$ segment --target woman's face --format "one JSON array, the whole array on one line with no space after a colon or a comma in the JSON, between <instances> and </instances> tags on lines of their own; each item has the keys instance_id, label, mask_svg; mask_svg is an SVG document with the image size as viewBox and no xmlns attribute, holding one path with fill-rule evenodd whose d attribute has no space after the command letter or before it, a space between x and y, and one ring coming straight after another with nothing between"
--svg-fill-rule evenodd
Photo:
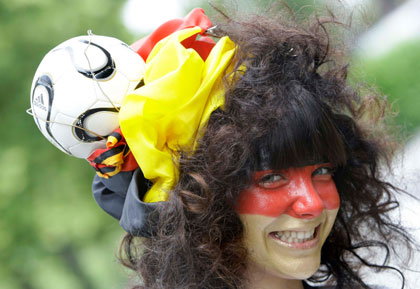
<instances>
[{"instance_id":1,"label":"woman's face","mask_svg":"<svg viewBox=\"0 0 420 289\"><path fill-rule=\"evenodd\" d=\"M316 272L320 265L321 248L333 226L339 207L339 196L334 182L332 178L332 169L330 164L319 164L280 171L269 170L255 172L254 181L250 187L241 193L236 208L244 225L245 231L245 242L250 254L250 268L286 279L306 279Z\"/></svg>"}]
</instances>

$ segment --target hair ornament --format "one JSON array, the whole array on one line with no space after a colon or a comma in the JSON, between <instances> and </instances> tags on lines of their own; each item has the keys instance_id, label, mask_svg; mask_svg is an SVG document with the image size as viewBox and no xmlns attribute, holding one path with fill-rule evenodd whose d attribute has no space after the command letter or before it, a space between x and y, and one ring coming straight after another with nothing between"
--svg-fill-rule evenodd
<instances>
[{"instance_id":1,"label":"hair ornament","mask_svg":"<svg viewBox=\"0 0 420 289\"><path fill-rule=\"evenodd\" d=\"M100 207L106 212L120 221L121 228L133 235L147 237L155 234L157 229L158 208L164 206L168 198L168 193L177 182L179 173L178 163L180 150L193 152L197 145L197 141L203 134L211 113L216 109L223 106L225 93L222 82L222 78L231 61L235 51L235 44L227 37L222 37L216 44L210 36L214 27L201 8L195 8L184 19L174 19L164 23L146 37L135 42L131 46L146 62L144 78L140 80L137 88L132 94L127 95L119 113L120 127L108 140L107 148L96 151L88 161L98 171L92 183L93 196Z\"/></svg>"},{"instance_id":2,"label":"hair ornament","mask_svg":"<svg viewBox=\"0 0 420 289\"><path fill-rule=\"evenodd\" d=\"M143 202L153 202L166 201L168 197L168 191L177 183L178 173L177 161L179 158L179 150L193 151L202 132L206 125L211 113L224 104L224 91L221 79L229 65L235 50L235 44L227 37L222 37L215 45L210 37L202 37L196 40L197 36L204 31L201 27L197 26L176 31L158 42L153 48L147 58L146 68L142 86L126 97L122 105L119 115L121 130L145 178L151 181L153 185L144 197Z\"/></svg>"}]
</instances>

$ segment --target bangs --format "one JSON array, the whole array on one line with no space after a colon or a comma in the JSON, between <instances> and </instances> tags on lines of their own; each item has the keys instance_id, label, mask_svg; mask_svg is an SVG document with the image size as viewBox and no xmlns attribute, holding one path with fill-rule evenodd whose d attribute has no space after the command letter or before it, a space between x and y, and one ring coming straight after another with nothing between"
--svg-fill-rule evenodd
<instances>
[{"instance_id":1,"label":"bangs","mask_svg":"<svg viewBox=\"0 0 420 289\"><path fill-rule=\"evenodd\" d=\"M337 127L334 119L334 115L328 106L317 96L315 96L299 85L291 85L288 90L289 99L286 95L285 100L279 105L280 109L272 130L267 134L256 140L254 148L257 154L256 170L277 169L286 169L292 167L300 167L320 163L328 162L335 166L339 166L345 164L347 159L344 138L340 133Z\"/></svg>"}]
</instances>

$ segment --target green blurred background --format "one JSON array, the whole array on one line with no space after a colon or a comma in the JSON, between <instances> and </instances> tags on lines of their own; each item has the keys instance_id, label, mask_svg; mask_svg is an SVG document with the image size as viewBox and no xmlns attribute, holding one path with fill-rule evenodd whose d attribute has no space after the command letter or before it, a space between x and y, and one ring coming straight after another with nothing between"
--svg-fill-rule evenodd
<instances>
[{"instance_id":1,"label":"green blurred background","mask_svg":"<svg viewBox=\"0 0 420 289\"><path fill-rule=\"evenodd\" d=\"M125 0L64 0L60 1L46 0L0 0L0 75L1 91L0 102L1 136L0 164L3 168L0 173L0 289L67 289L125 288L129 273L118 264L116 257L119 242L124 233L116 221L101 211L91 196L90 186L94 172L85 161L67 156L50 144L39 132L32 118L24 112L30 106L29 97L33 74L42 58L51 48L69 38L84 34L90 28L95 34L113 36L130 44L143 35L128 30L123 24L121 13ZM361 75L387 95L400 111L397 120L407 136L413 135L420 126L419 100L420 82L420 40L413 40L399 45L380 57L369 57L359 53L355 59L358 65L354 73ZM373 23L405 1L385 1L376 3L368 14ZM324 1L289 1L294 9L306 9L308 4L322 4ZM184 1L182 9L186 12L192 8L200 5L200 1ZM269 1L245 1L257 6L264 6ZM204 8L208 10L209 6L204 3Z\"/></svg>"}]
</instances>

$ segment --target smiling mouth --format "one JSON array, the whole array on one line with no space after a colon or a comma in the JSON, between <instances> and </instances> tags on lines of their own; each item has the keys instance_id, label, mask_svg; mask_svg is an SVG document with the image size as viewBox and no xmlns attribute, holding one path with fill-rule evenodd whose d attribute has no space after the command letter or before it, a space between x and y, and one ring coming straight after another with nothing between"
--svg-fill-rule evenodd
<instances>
[{"instance_id":1,"label":"smiling mouth","mask_svg":"<svg viewBox=\"0 0 420 289\"><path fill-rule=\"evenodd\" d=\"M304 248L308 248L312 247L316 245L318 241L319 231L321 225L319 225L312 229L305 231L277 231L269 233L270 237L289 247Z\"/></svg>"}]
</instances>

